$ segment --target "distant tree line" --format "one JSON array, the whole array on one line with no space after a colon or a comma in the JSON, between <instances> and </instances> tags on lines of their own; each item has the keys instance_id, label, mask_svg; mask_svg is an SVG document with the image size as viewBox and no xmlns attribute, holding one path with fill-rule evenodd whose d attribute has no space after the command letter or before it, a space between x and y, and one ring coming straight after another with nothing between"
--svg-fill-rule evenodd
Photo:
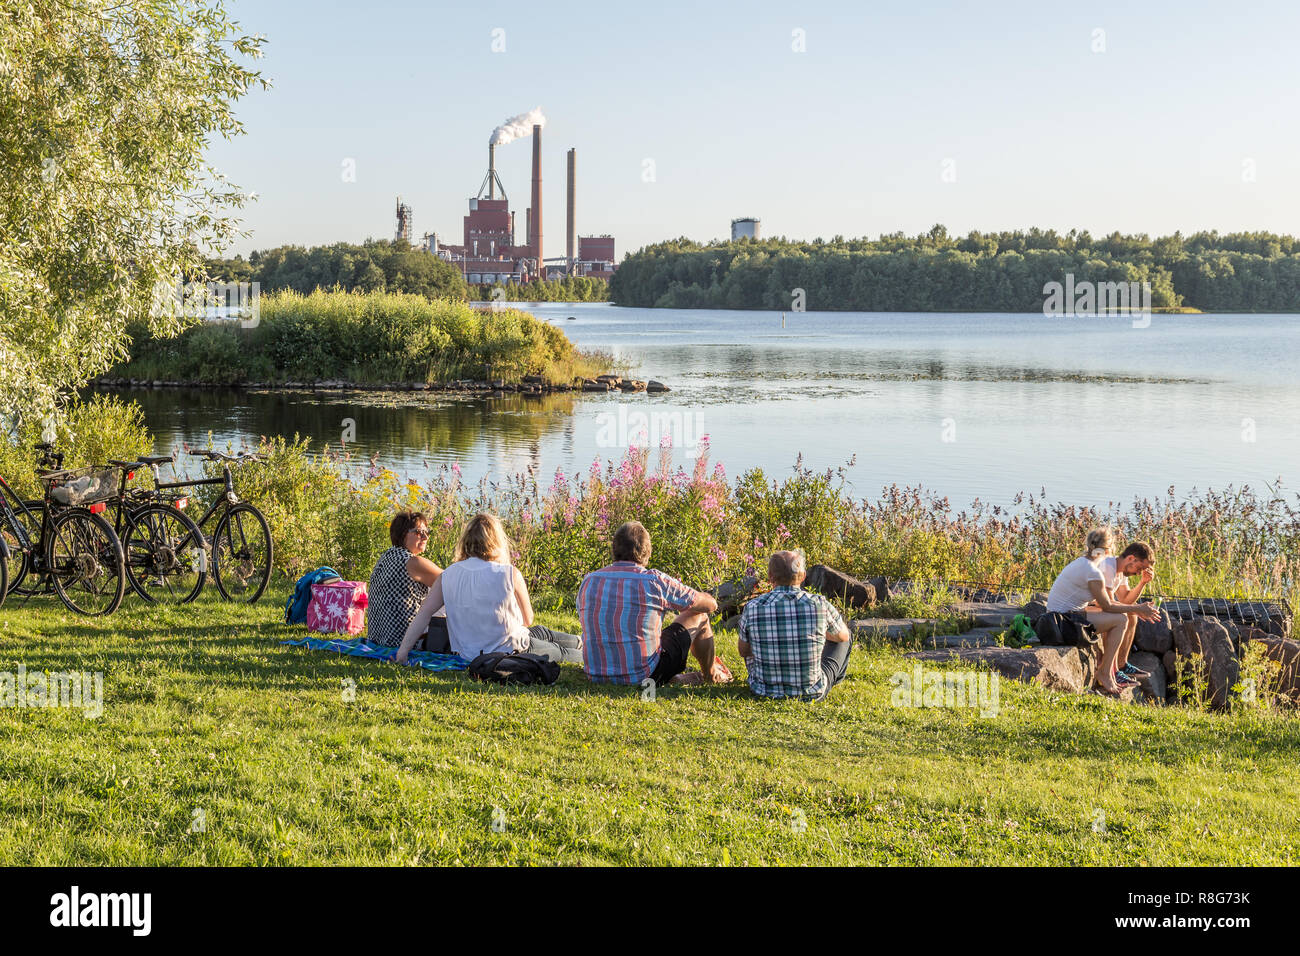
<instances>
[{"instance_id":1,"label":"distant tree line","mask_svg":"<svg viewBox=\"0 0 1300 956\"><path fill-rule=\"evenodd\" d=\"M466 285L459 268L427 251L402 241L368 240L360 245L343 242L309 248L293 244L251 253L248 258L218 259L209 261L209 274L229 282L259 282L262 294L290 290L306 295L316 290L331 290L417 294L433 299L466 300Z\"/></svg>"},{"instance_id":2,"label":"distant tree line","mask_svg":"<svg viewBox=\"0 0 1300 956\"><path fill-rule=\"evenodd\" d=\"M1205 311L1300 312L1300 239L1266 233L1200 233L1156 238L1116 233L1097 239L1085 231L1028 230L950 237L941 224L913 238L897 233L873 239L794 241L783 238L697 243L684 238L649 246L627 257L610 282L610 298L621 306L745 309L792 309L795 290L802 289L807 310L891 311L1041 311L1045 285L1073 274L1076 282L1150 282L1153 308L1195 308Z\"/></svg>"},{"instance_id":3,"label":"distant tree line","mask_svg":"<svg viewBox=\"0 0 1300 956\"><path fill-rule=\"evenodd\" d=\"M208 260L209 274L227 282L258 282L262 293L292 290L305 295L317 290L371 293L380 292L416 294L432 299L467 300L492 300L492 285L467 285L459 267L423 249L401 241L369 240L360 245L343 242L310 248L288 245L251 253L247 259L241 256ZM504 285L498 298L505 301L605 301L608 293L608 282L579 276L556 280Z\"/></svg>"},{"instance_id":4,"label":"distant tree line","mask_svg":"<svg viewBox=\"0 0 1300 956\"><path fill-rule=\"evenodd\" d=\"M603 279L578 276L570 276L559 279L490 285L475 285L470 287L471 297L477 300L492 301L555 302L595 302L608 300L608 282Z\"/></svg>"}]
</instances>

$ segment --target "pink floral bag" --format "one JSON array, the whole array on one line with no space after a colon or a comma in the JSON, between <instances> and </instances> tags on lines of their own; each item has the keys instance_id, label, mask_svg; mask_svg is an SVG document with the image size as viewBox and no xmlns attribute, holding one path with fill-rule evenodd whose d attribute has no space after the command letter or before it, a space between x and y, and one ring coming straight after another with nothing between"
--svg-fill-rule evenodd
<instances>
[{"instance_id":1,"label":"pink floral bag","mask_svg":"<svg viewBox=\"0 0 1300 956\"><path fill-rule=\"evenodd\" d=\"M368 605L367 583L363 582L339 581L312 585L312 598L308 608L306 622L309 629L324 633L359 634L366 626L365 616Z\"/></svg>"}]
</instances>

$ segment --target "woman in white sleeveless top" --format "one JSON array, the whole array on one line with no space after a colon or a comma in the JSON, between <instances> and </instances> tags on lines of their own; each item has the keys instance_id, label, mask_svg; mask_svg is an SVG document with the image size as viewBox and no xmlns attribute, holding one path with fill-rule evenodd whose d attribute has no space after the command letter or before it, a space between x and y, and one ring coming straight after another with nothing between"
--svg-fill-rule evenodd
<instances>
[{"instance_id":1,"label":"woman in white sleeveless top","mask_svg":"<svg viewBox=\"0 0 1300 956\"><path fill-rule=\"evenodd\" d=\"M1103 569L1103 561L1114 548L1114 536L1110 528L1098 528L1088 533L1085 553L1066 566L1057 577L1047 597L1046 612L1073 616L1085 612L1088 621L1101 638L1102 654L1095 674L1095 683L1101 694L1117 696L1123 685L1137 682L1128 675L1118 676L1117 659L1122 649L1127 653L1124 640L1130 615L1139 620L1158 621L1161 617L1151 604L1121 603L1114 597L1119 571Z\"/></svg>"},{"instance_id":2,"label":"woman in white sleeveless top","mask_svg":"<svg viewBox=\"0 0 1300 956\"><path fill-rule=\"evenodd\" d=\"M558 632L534 623L529 591L522 575L510 562L510 543L498 518L489 514L478 514L468 522L458 541L454 563L448 566L430 589L399 647L397 661L404 664L412 647L427 628L431 616L445 606L451 651L469 661L486 652L528 652L558 662L582 663L582 645L579 636Z\"/></svg>"}]
</instances>

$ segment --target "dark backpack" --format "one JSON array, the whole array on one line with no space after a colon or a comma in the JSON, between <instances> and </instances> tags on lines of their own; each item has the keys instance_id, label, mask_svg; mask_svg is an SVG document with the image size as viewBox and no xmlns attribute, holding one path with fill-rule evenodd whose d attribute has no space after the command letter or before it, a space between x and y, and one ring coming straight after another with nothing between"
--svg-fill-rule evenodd
<instances>
[{"instance_id":1,"label":"dark backpack","mask_svg":"<svg viewBox=\"0 0 1300 956\"><path fill-rule=\"evenodd\" d=\"M1034 630L1043 646L1065 646L1088 647L1096 643L1100 637L1085 620L1080 621L1077 616L1053 612L1045 612L1035 623Z\"/></svg>"},{"instance_id":2,"label":"dark backpack","mask_svg":"<svg viewBox=\"0 0 1300 956\"><path fill-rule=\"evenodd\" d=\"M312 597L312 585L333 580L341 580L341 576L332 568L322 567L308 573L299 578L285 605L285 624L305 624L308 610Z\"/></svg>"},{"instance_id":3,"label":"dark backpack","mask_svg":"<svg viewBox=\"0 0 1300 956\"><path fill-rule=\"evenodd\" d=\"M470 663L468 670L470 676L477 680L502 684L542 684L549 685L555 683L560 673L559 665L538 655L522 652L509 653L493 652L481 654Z\"/></svg>"}]
</instances>

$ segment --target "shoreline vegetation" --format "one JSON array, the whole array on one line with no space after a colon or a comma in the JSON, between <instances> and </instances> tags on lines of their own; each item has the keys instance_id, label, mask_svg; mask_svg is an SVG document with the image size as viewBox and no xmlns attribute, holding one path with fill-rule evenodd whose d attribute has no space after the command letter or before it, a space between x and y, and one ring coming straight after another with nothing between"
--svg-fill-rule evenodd
<instances>
[{"instance_id":1,"label":"shoreline vegetation","mask_svg":"<svg viewBox=\"0 0 1300 956\"><path fill-rule=\"evenodd\" d=\"M129 358L94 380L94 384L170 383L215 386L302 387L324 382L334 386L428 387L454 384L494 391L524 385L541 390L579 388L616 367L611 356L577 349L560 328L513 308L482 311L465 302L429 299L417 294L282 291L260 296L257 325L244 329L237 321L195 322L175 337L156 338L141 326L130 327Z\"/></svg>"},{"instance_id":2,"label":"shoreline vegetation","mask_svg":"<svg viewBox=\"0 0 1300 956\"><path fill-rule=\"evenodd\" d=\"M631 307L884 312L1043 312L1046 285L1072 275L1077 283L1150 283L1152 311L1181 310L1246 313L1300 311L1300 239L1268 233L1202 233L1151 238L1144 234L1094 237L1085 231L1028 230L951 236L938 224L928 232L911 238L899 233L873 239L790 240L785 238L700 243L683 238L650 245L626 257L610 281L610 300Z\"/></svg>"}]
</instances>

